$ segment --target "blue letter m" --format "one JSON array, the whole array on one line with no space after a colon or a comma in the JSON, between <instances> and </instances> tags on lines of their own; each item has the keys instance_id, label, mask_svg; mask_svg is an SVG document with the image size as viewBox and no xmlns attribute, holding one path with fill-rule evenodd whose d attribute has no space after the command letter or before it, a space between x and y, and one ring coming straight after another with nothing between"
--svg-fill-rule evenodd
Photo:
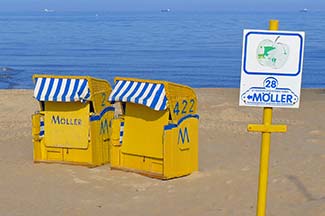
<instances>
[{"instance_id":1,"label":"blue letter m","mask_svg":"<svg viewBox=\"0 0 325 216\"><path fill-rule=\"evenodd\" d=\"M185 141L185 137L188 143L190 142L190 141L188 133L187 127L184 128L184 133L183 133L181 128L179 129L178 140L178 145L180 141L181 138L182 143L183 145Z\"/></svg>"},{"instance_id":2,"label":"blue letter m","mask_svg":"<svg viewBox=\"0 0 325 216\"><path fill-rule=\"evenodd\" d=\"M108 123L106 118L104 121L101 121L100 130L100 134L104 134L108 133Z\"/></svg>"}]
</instances>

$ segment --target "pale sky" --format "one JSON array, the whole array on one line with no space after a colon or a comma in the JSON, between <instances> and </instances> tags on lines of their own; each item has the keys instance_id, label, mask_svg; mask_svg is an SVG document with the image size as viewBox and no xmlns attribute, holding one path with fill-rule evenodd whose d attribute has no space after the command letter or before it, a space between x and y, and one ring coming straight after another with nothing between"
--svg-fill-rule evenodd
<instances>
[{"instance_id":1,"label":"pale sky","mask_svg":"<svg viewBox=\"0 0 325 216\"><path fill-rule=\"evenodd\" d=\"M157 10L169 8L174 11L209 11L232 10L244 10L277 11L284 11L299 10L307 7L310 10L321 10L325 11L325 0L0 0L0 11L39 11L45 8L57 11L157 11Z\"/></svg>"}]
</instances>

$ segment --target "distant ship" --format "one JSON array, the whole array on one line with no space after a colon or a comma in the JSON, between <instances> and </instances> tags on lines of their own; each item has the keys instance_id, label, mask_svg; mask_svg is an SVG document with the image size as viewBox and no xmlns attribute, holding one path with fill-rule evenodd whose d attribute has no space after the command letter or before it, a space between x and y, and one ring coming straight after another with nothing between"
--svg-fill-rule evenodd
<instances>
[{"instance_id":1,"label":"distant ship","mask_svg":"<svg viewBox=\"0 0 325 216\"><path fill-rule=\"evenodd\" d=\"M300 12L308 12L308 9L306 8L302 9L301 8Z\"/></svg>"},{"instance_id":2,"label":"distant ship","mask_svg":"<svg viewBox=\"0 0 325 216\"><path fill-rule=\"evenodd\" d=\"M47 13L54 12L54 10L52 10L45 8L43 11Z\"/></svg>"},{"instance_id":3,"label":"distant ship","mask_svg":"<svg viewBox=\"0 0 325 216\"><path fill-rule=\"evenodd\" d=\"M170 12L172 10L168 9L161 9L161 12Z\"/></svg>"}]
</instances>

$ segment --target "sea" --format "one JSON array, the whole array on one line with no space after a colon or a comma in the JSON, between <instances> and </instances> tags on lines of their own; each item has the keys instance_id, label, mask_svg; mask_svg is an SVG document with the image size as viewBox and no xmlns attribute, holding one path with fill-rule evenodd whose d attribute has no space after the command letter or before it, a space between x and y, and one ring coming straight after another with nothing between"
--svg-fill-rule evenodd
<instances>
[{"instance_id":1,"label":"sea","mask_svg":"<svg viewBox=\"0 0 325 216\"><path fill-rule=\"evenodd\" d=\"M171 11L131 12L73 12L45 11L25 13L12 12L0 13L0 89L32 89L34 85L32 78L33 74L69 75L88 76L104 79L114 84L114 77L131 77L149 79L165 80L182 84L197 88L238 88L240 83L243 40L243 29L254 29L267 30L271 19L279 19L279 30L294 31L302 31L306 33L303 65L302 82L302 88L325 88L325 12L317 11L302 12L298 11L282 12L250 11L188 12Z\"/></svg>"}]
</instances>

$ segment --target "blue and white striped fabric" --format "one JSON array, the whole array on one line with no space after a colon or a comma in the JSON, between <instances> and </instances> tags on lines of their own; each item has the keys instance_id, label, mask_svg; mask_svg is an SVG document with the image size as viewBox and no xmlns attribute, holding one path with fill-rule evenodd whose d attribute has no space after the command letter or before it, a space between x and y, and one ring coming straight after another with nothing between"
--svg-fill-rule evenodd
<instances>
[{"instance_id":1,"label":"blue and white striped fabric","mask_svg":"<svg viewBox=\"0 0 325 216\"><path fill-rule=\"evenodd\" d=\"M41 77L36 79L34 93L34 97L39 101L49 101L64 102L85 101L90 98L90 91L88 85L88 79L81 79L59 78L45 78Z\"/></svg>"},{"instance_id":2,"label":"blue and white striped fabric","mask_svg":"<svg viewBox=\"0 0 325 216\"><path fill-rule=\"evenodd\" d=\"M164 85L162 84L143 82L130 81L122 80L118 80L112 92L109 97L109 101L113 103L116 102L130 102L144 105L158 111L166 110L167 106L167 99Z\"/></svg>"},{"instance_id":3,"label":"blue and white striped fabric","mask_svg":"<svg viewBox=\"0 0 325 216\"><path fill-rule=\"evenodd\" d=\"M120 125L120 140L119 141L120 145L122 145L124 132L124 122L121 122Z\"/></svg>"},{"instance_id":4,"label":"blue and white striped fabric","mask_svg":"<svg viewBox=\"0 0 325 216\"><path fill-rule=\"evenodd\" d=\"M44 137L44 121L41 117L40 122L40 130L39 137L42 137L40 138Z\"/></svg>"}]
</instances>

